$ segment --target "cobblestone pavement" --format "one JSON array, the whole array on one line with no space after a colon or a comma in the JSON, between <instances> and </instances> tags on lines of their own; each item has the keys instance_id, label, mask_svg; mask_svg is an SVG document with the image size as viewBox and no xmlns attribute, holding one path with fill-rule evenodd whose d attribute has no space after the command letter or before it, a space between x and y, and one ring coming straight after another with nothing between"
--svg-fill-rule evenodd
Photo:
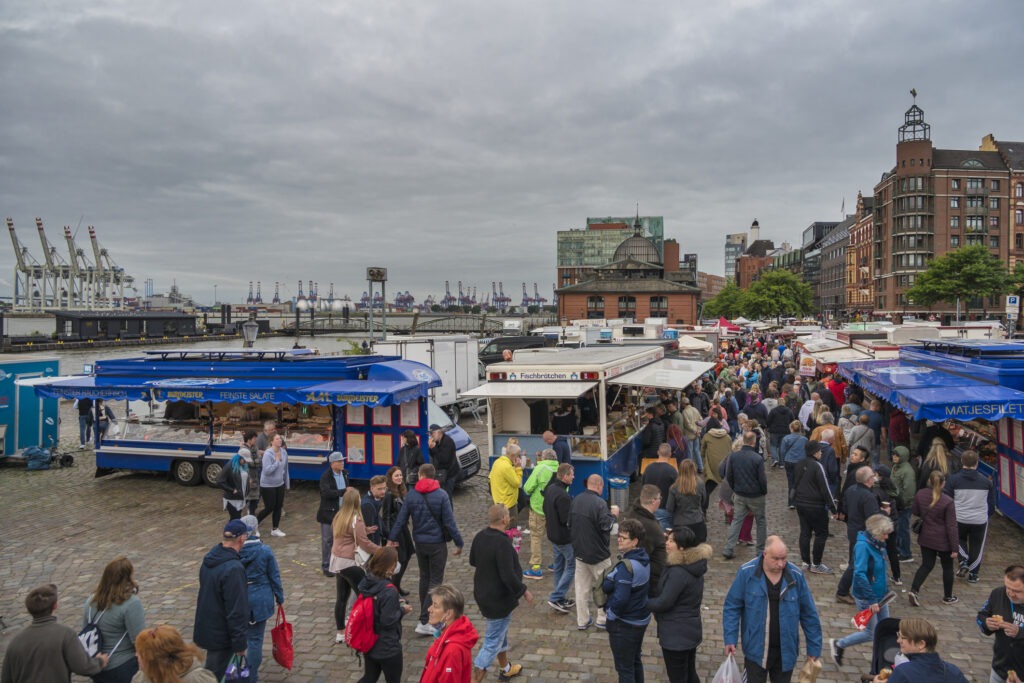
<instances>
[{"instance_id":1,"label":"cobblestone pavement","mask_svg":"<svg viewBox=\"0 0 1024 683\"><path fill-rule=\"evenodd\" d=\"M204 554L216 543L225 519L218 493L207 487L184 488L152 474L120 474L95 480L91 451L76 453L78 467L33 473L14 467L0 468L0 487L5 515L0 532L0 612L9 627L0 637L0 650L29 620L22 603L25 592L38 583L53 581L61 587L60 619L78 628L83 601L90 595L107 560L124 553L134 561L148 624L169 623L191 636L199 565ZM285 673L269 656L269 636L260 680L302 683L357 680L360 675L354 656L333 642L334 581L322 576L319 566L319 528L314 519L318 496L313 482L300 482L288 493L282 525L286 538L264 537L278 558L286 592L286 611L295 628L296 666ZM615 681L609 639L603 630L577 631L574 616L558 614L544 604L552 585L549 571L542 580L529 582L536 601L516 610L510 635L512 660L524 664L522 680L539 682L560 680ZM992 642L978 633L973 616L993 586L1000 584L1002 567L1021 560L1024 532L1002 518L995 518L979 585L957 580L958 605L941 604L940 572L937 567L921 592L922 608L909 608L905 594L893 605L893 616L923 615L939 628L941 655L959 665L972 680L987 681ZM737 566L752 556L752 549L740 545L735 561L724 561L718 552L726 532L720 512L711 511L708 536L717 550L707 575L704 602L704 642L698 652L698 669L704 682L710 682L722 658L721 606ZM825 639L848 634L854 608L834 602L836 577L808 575L821 613ZM791 559L798 562L796 516L784 505L785 473L778 469L769 473L768 529L789 542ZM485 526L485 511L489 502L486 471L455 494L456 518L467 539ZM856 681L869 667L871 647L867 644L849 650L841 672L826 655L821 682ZM405 680L417 681L430 638L413 633L414 619L405 619ZM648 681L666 681L653 623L648 631L643 653ZM464 589L471 602L472 572L466 555L449 558L447 579ZM824 561L836 569L845 559L845 528L833 522L833 532ZM486 430L467 419L469 431L484 451ZM917 564L903 564L905 585L896 592L905 593ZM74 420L64 419L63 444L73 441ZM482 633L484 622L472 601L467 612ZM416 565L407 573L406 586L416 588Z\"/></svg>"}]
</instances>

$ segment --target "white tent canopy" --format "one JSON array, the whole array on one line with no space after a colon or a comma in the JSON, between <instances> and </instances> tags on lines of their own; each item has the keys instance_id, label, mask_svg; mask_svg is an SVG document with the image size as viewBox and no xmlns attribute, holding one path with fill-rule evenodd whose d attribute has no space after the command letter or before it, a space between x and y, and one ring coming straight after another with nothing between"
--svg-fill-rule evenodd
<instances>
[{"instance_id":1,"label":"white tent canopy","mask_svg":"<svg viewBox=\"0 0 1024 683\"><path fill-rule=\"evenodd\" d=\"M713 351L714 347L710 342L704 341L688 335L682 335L678 337L678 346L680 350L691 351L704 351L708 352Z\"/></svg>"},{"instance_id":2,"label":"white tent canopy","mask_svg":"<svg viewBox=\"0 0 1024 683\"><path fill-rule=\"evenodd\" d=\"M711 363L666 358L656 362L608 380L609 383L638 386L646 386L665 389L682 389L688 386L706 372L715 366Z\"/></svg>"}]
</instances>

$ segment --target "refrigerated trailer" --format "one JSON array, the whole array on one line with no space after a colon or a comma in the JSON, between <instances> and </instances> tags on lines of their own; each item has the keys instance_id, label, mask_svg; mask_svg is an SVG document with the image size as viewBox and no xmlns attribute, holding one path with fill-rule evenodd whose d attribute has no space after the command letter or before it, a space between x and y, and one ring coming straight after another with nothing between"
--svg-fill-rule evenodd
<instances>
[{"instance_id":1,"label":"refrigerated trailer","mask_svg":"<svg viewBox=\"0 0 1024 683\"><path fill-rule=\"evenodd\" d=\"M449 336L393 338L374 342L374 351L381 354L398 356L404 359L419 362L429 366L437 373L441 384L430 388L430 396L437 405L446 410L453 421L458 422L463 410L473 410L476 415L480 399L460 398L461 394L478 386L483 382L480 377L477 340L465 335L447 335Z\"/></svg>"}]
</instances>

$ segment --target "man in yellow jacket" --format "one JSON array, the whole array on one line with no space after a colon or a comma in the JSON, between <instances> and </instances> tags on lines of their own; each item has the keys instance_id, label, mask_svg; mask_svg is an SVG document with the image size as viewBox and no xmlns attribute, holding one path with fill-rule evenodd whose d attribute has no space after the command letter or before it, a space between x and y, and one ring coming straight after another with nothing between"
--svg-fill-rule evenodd
<instances>
[{"instance_id":1,"label":"man in yellow jacket","mask_svg":"<svg viewBox=\"0 0 1024 683\"><path fill-rule=\"evenodd\" d=\"M516 444L510 444L505 447L503 455L495 459L490 471L489 478L492 499L495 504L504 504L509 511L512 519L513 526L518 527L518 518L520 494L523 478L523 463L521 447Z\"/></svg>"}]
</instances>

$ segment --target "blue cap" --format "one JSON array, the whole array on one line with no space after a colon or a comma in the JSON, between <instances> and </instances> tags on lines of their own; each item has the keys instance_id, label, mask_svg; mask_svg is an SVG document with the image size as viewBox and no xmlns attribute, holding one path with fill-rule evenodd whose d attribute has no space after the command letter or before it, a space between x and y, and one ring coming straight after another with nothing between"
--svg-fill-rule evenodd
<instances>
[{"instance_id":1,"label":"blue cap","mask_svg":"<svg viewBox=\"0 0 1024 683\"><path fill-rule=\"evenodd\" d=\"M247 526L240 519L236 519L228 521L224 528L223 535L225 539L235 539L240 537L247 536L248 532Z\"/></svg>"}]
</instances>

